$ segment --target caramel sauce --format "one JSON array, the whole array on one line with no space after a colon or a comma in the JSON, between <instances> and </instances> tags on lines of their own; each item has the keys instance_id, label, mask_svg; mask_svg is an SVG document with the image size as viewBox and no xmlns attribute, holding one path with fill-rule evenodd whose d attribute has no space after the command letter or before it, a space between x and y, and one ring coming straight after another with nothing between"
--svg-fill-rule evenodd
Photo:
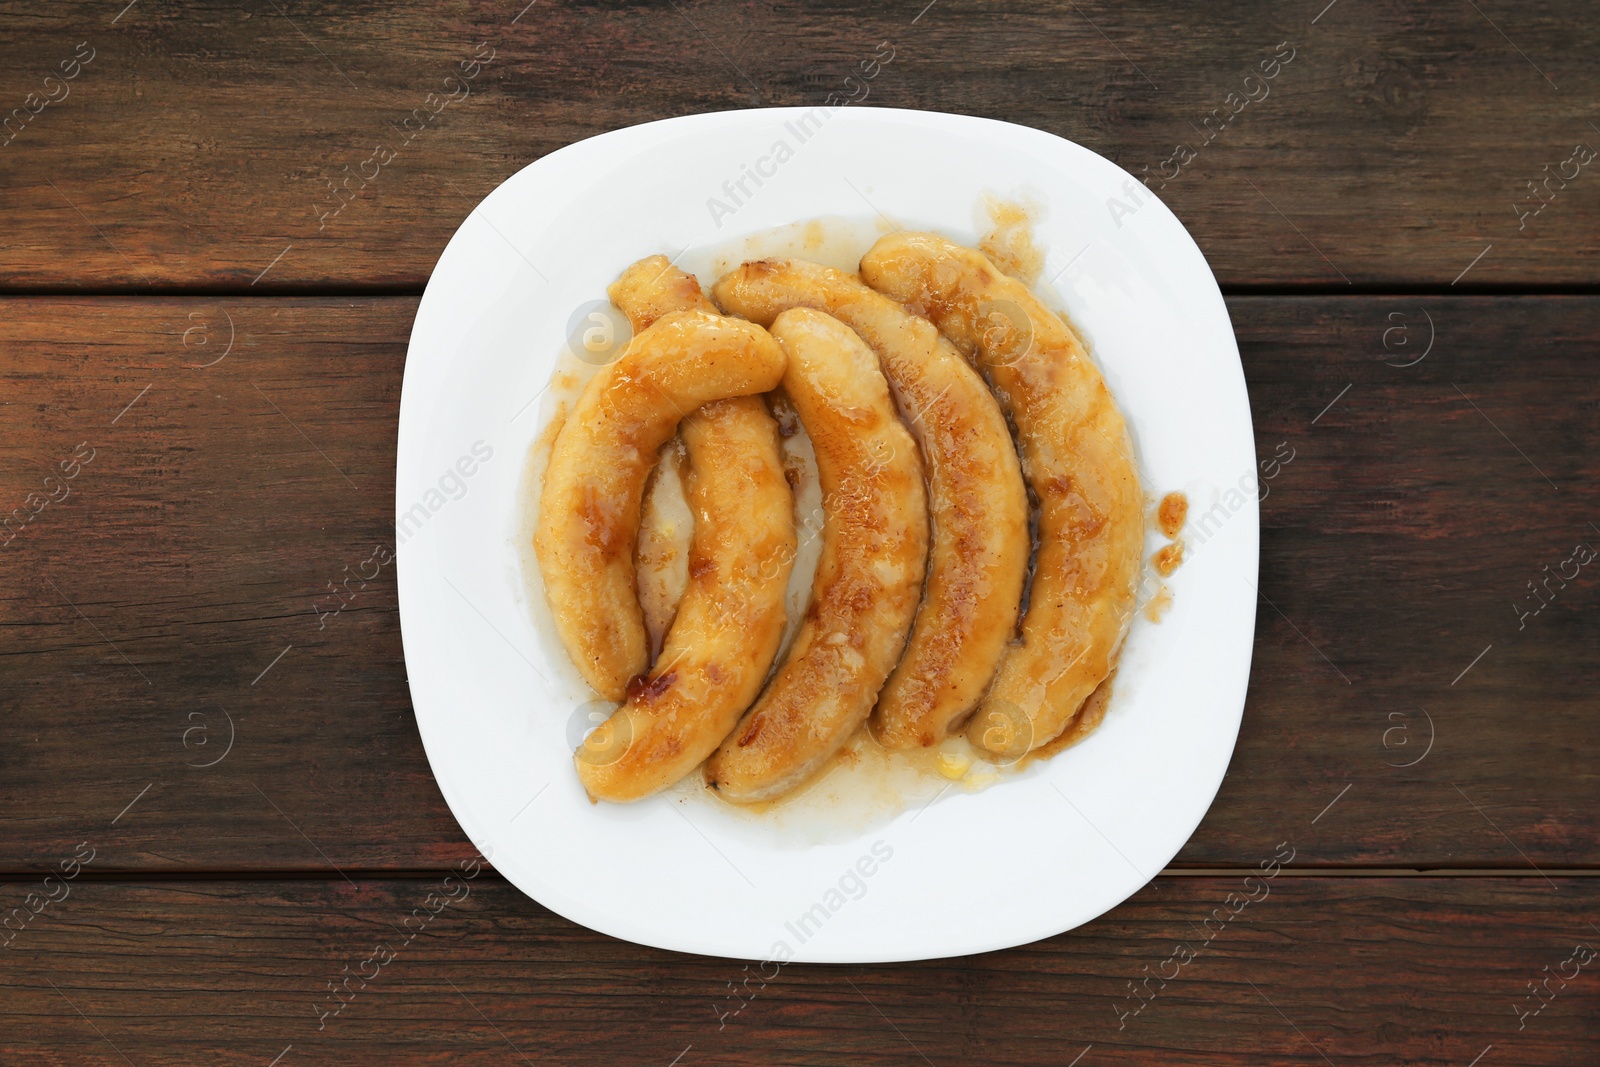
<instances>
[{"instance_id":1,"label":"caramel sauce","mask_svg":"<svg viewBox=\"0 0 1600 1067\"><path fill-rule=\"evenodd\" d=\"M1159 623L1171 607L1173 600L1169 587L1162 585L1145 606L1144 616L1152 623Z\"/></svg>"},{"instance_id":2,"label":"caramel sauce","mask_svg":"<svg viewBox=\"0 0 1600 1067\"><path fill-rule=\"evenodd\" d=\"M980 238L979 249L1006 274L1030 284L1035 283L1043 270L1044 254L1037 245L1032 232L1035 208L985 194L984 205L992 227Z\"/></svg>"},{"instance_id":3,"label":"caramel sauce","mask_svg":"<svg viewBox=\"0 0 1600 1067\"><path fill-rule=\"evenodd\" d=\"M1166 495L1160 503L1158 510L1158 524L1163 534L1169 539L1175 539L1186 521L1188 509L1188 502L1184 493L1173 492Z\"/></svg>"}]
</instances>

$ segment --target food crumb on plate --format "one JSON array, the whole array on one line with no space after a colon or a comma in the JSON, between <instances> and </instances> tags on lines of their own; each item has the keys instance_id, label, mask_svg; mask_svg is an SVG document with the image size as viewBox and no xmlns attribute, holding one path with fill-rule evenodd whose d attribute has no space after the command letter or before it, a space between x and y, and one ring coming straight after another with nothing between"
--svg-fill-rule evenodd
<instances>
[{"instance_id":1,"label":"food crumb on plate","mask_svg":"<svg viewBox=\"0 0 1600 1067\"><path fill-rule=\"evenodd\" d=\"M1167 493L1161 502L1158 511L1158 523L1163 534L1170 539L1174 539L1183 527L1187 517L1188 503L1186 496L1180 492Z\"/></svg>"},{"instance_id":2,"label":"food crumb on plate","mask_svg":"<svg viewBox=\"0 0 1600 1067\"><path fill-rule=\"evenodd\" d=\"M1159 623L1172 605L1173 599L1169 588L1163 584L1150 599L1145 608L1145 618L1154 623Z\"/></svg>"}]
</instances>

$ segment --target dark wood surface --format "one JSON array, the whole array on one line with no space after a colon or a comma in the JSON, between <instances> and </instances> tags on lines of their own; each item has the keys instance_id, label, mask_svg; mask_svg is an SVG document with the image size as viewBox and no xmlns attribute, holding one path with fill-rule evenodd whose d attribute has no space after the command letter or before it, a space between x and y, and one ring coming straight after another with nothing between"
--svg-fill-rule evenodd
<instances>
[{"instance_id":1,"label":"dark wood surface","mask_svg":"<svg viewBox=\"0 0 1600 1067\"><path fill-rule=\"evenodd\" d=\"M894 54L860 103L972 113L1031 125L1082 143L1156 185L1179 144L1198 153L1159 193L1191 229L1224 284L1450 283L1491 245L1460 285L1592 284L1599 264L1600 177L1591 163L1526 223L1517 214L1537 206L1525 184L1561 167L1579 142L1600 149L1594 101L1600 93L1600 24L1569 3L1441 4L1322 2L1111 6L1031 1L1001 7L964 0L877 5L657 1L639 5L511 1L339 9L275 0L226 3L141 0L118 18L119 4L13 5L0 50L10 109L34 92L60 94L0 151L9 232L0 250L0 283L34 287L249 286L277 288L420 286L461 218L493 187L527 163L574 140L647 120L753 106L816 106L844 87L858 63L887 41ZM397 127L481 41L496 51L466 96L401 147ZM1231 114L1229 95L1264 91L1242 80L1285 46L1294 52L1267 89L1205 144L1209 113ZM65 88L42 83L83 41L94 57ZM350 203L331 220L319 222L348 173ZM380 143L397 151L391 163L363 168Z\"/></svg>"},{"instance_id":2,"label":"dark wood surface","mask_svg":"<svg viewBox=\"0 0 1600 1067\"><path fill-rule=\"evenodd\" d=\"M1107 917L1075 931L1005 953L889 966L765 966L674 954L614 941L554 916L487 874L451 890L457 901L421 922L443 880L82 882L15 939L5 958L3 1017L8 1063L95 1065L137 1063L140 1067L340 1063L499 1064L746 1064L750 1065L967 1064L1118 1064L1470 1064L1588 1065L1600 1036L1600 962L1573 950L1600 951L1600 934L1583 918L1600 912L1600 883L1592 878L1324 878L1281 875L1225 925L1213 918L1209 943L1200 924L1241 888L1239 878L1159 878Z\"/></svg>"},{"instance_id":3,"label":"dark wood surface","mask_svg":"<svg viewBox=\"0 0 1600 1067\"><path fill-rule=\"evenodd\" d=\"M986 5L957 0L860 10L842 5L458 3L420 7L120 2L0 8L0 105L25 109L0 136L0 497L32 517L0 549L0 910L38 907L45 876L93 848L93 862L0 949L0 1061L9 1064L414 1062L731 1063L1254 1063L1580 1064L1600 1055L1595 962L1560 984L1576 943L1600 949L1597 572L1588 565L1533 616L1529 588L1600 536L1600 169L1588 164L1535 217L1526 183L1600 139L1600 25L1573 4ZM410 708L391 573L323 626L313 605L345 567L392 540L395 416L415 298L449 235L480 197L525 164L576 139L637 122L714 109L820 103L881 40L896 50L865 103L986 114L1057 132L1151 176L1182 142L1200 151L1159 193L1192 231L1230 295L1263 460L1282 457L1262 506L1261 594L1251 688L1232 768L1210 813L1167 873L1096 923L1032 946L967 959L886 967L789 967L735 1017L742 965L646 950L573 927L485 872L321 1031L328 982L361 965L470 851L429 774ZM496 49L472 87L318 230L329 192L481 41ZM1296 862L1136 1016L1128 982L1155 972L1281 840L1294 842ZM1282 41L1296 50L1270 88L1208 145L1197 128Z\"/></svg>"}]
</instances>

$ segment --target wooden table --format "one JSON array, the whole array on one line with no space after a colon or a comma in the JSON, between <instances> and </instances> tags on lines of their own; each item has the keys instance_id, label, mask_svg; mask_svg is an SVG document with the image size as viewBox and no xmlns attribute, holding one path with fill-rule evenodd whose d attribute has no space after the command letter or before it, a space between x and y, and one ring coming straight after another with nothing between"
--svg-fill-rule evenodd
<instances>
[{"instance_id":1,"label":"wooden table","mask_svg":"<svg viewBox=\"0 0 1600 1067\"><path fill-rule=\"evenodd\" d=\"M1592 1064L1600 1060L1600 735L1600 567L1572 562L1600 543L1600 171L1573 146L1600 147L1600 24L1584 5L1537 0L1420 5L1389 0L1135 6L914 0L877 9L678 0L639 6L518 0L324 9L294 1L66 3L7 7L0 25L0 142L0 493L12 511L0 560L0 908L0 1063L23 1064L571 1063L576 1064ZM448 235L479 198L522 166L569 142L636 122L715 109L822 103L884 41L894 50L864 103L984 114L1058 132L1147 177L1206 250L1237 327L1262 459L1291 454L1267 482L1253 682L1232 769L1210 814L1168 871L1101 920L1044 942L988 956L884 967L790 966L736 1013L741 964L640 948L573 927L485 871L408 942L396 932L472 853L431 779L409 704L391 569L329 621L313 607L346 568L392 540L394 438L405 345L420 291ZM490 55L465 97L433 117L427 98L463 58ZM1264 897L1233 914L1247 875L1284 848L1294 852ZM1268 96L1239 107L1247 72L1290 49ZM430 117L381 168L370 162L419 107ZM331 985L379 969L335 1017Z\"/></svg>"}]
</instances>

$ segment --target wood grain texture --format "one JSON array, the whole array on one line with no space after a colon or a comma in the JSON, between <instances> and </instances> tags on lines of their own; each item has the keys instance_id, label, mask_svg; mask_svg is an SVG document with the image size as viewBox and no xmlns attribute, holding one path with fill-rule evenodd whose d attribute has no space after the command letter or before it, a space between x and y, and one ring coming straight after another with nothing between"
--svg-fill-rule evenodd
<instances>
[{"instance_id":1,"label":"wood grain texture","mask_svg":"<svg viewBox=\"0 0 1600 1067\"><path fill-rule=\"evenodd\" d=\"M110 883L81 880L7 948L0 976L0 1057L13 1064L249 1065L326 1063L763 1065L954 1064L1146 1064L1403 1064L1463 1067L1492 1047L1482 1064L1590 1065L1600 1053L1600 961L1571 963L1576 944L1600 950L1600 935L1582 919L1600 909L1600 884L1591 879L1328 879L1280 875L1204 944L1201 923L1241 889L1239 879L1163 878L1090 926L1006 953L888 966L750 965L641 948L594 934L549 913L490 875L450 889L459 900L421 923L441 880ZM352 978L338 1015L328 986L348 975ZM1157 972L1176 977L1149 980L1142 1009L1130 986ZM1570 980L1552 978L1538 1001L1527 989L1564 969ZM1196 954L1181 968L1169 961L1180 943ZM25 887L0 888L8 901Z\"/></svg>"},{"instance_id":2,"label":"wood grain texture","mask_svg":"<svg viewBox=\"0 0 1600 1067\"><path fill-rule=\"evenodd\" d=\"M752 4L735 0L450 0L436 5L75 1L0 12L0 689L0 1064L579 1064L1258 1064L1577 1065L1600 1061L1600 961L1571 974L1575 945L1600 950L1600 878L1600 821L1598 569L1552 579L1579 542L1600 547L1600 168L1560 178L1578 143L1600 149L1600 21L1556 0L1198 5L1045 3ZM415 297L458 223L507 176L567 143L641 122L714 110L823 103L835 92L872 104L999 117L1071 138L1145 178L1192 232L1222 284L1258 293L1230 300L1251 397L1264 491L1259 613L1250 694L1233 766L1204 822L1166 875L1085 928L997 954L882 967L767 967L653 951L587 931L547 911L492 874L445 882L471 852L430 775L409 702L391 566L335 615L333 587L392 542L395 415ZM411 133L402 126L454 72L493 48L466 96ZM1295 58L1217 134L1250 70L1286 47ZM1263 900L1243 877L1282 843L1297 851ZM1233 504L1195 500L1191 553ZM883 41L895 58L864 86L847 80ZM1359 874L1359 867L1452 869L1452 877ZM92 850L93 861L65 884L44 877ZM1345 288L1459 296L1322 296ZM394 956L363 986L377 944ZM340 1012L330 985L354 974ZM394 153L368 181L378 144Z\"/></svg>"},{"instance_id":3,"label":"wood grain texture","mask_svg":"<svg viewBox=\"0 0 1600 1067\"><path fill-rule=\"evenodd\" d=\"M1577 143L1600 147L1591 103L1600 91L1600 23L1555 0L1461 5L1368 4L1100 5L915 0L870 10L838 4L484 2L378 6L144 0L127 8L75 2L12 11L0 40L1 112L24 109L0 137L0 186L6 189L7 240L0 247L0 287L420 287L454 228L486 193L523 166L570 142L647 120L763 105L820 105L837 92L871 105L956 111L1024 123L1077 141L1156 183L1180 144L1197 154L1159 193L1192 231L1224 284L1462 283L1592 285L1600 259L1600 180L1592 164L1540 191L1549 202L1536 217L1527 183L1561 171ZM483 41L495 54L466 95L410 137L399 127ZM1294 51L1263 97L1209 131L1259 87L1243 80L1282 45ZM864 86L846 81L886 41L895 59ZM82 45L93 58L68 82L59 78ZM381 143L395 158L373 163Z\"/></svg>"},{"instance_id":4,"label":"wood grain texture","mask_svg":"<svg viewBox=\"0 0 1600 1067\"><path fill-rule=\"evenodd\" d=\"M83 441L96 451L68 488L0 551L10 578L0 604L0 746L0 869L48 868L85 838L100 849L99 870L419 869L445 863L463 841L431 778L410 711L391 567L335 617L328 587L392 541L393 430L413 299L23 299L3 301L0 384L0 493L16 507ZM1250 695L1233 767L1212 810L1178 861L1202 866L1250 863L1278 840L1296 838L1307 864L1539 868L1592 865L1600 844L1594 696L1600 683L1597 571L1589 566L1521 629L1513 605L1580 541L1600 547L1600 378L1600 298L1243 298L1232 301L1263 461L1294 452L1264 484L1261 601ZM235 346L218 364L196 368L219 354L231 320ZM1212 502L1196 499L1190 530L1200 529ZM236 742L219 763L231 717Z\"/></svg>"}]
</instances>

